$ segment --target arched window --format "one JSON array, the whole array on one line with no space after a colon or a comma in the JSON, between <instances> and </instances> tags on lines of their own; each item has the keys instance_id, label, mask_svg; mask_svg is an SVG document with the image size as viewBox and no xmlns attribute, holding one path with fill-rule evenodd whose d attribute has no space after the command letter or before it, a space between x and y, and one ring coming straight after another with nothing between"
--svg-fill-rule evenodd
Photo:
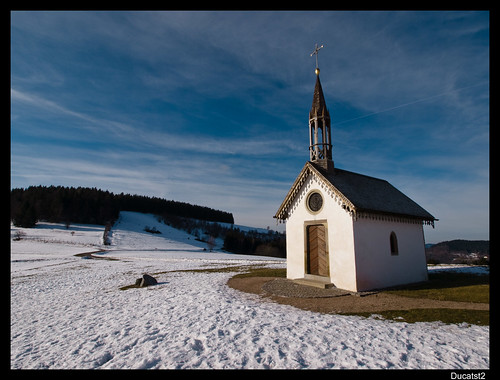
<instances>
[{"instance_id":1,"label":"arched window","mask_svg":"<svg viewBox=\"0 0 500 380\"><path fill-rule=\"evenodd\" d=\"M391 255L398 255L398 245L397 238L395 232L392 231L390 235L390 243Z\"/></svg>"}]
</instances>

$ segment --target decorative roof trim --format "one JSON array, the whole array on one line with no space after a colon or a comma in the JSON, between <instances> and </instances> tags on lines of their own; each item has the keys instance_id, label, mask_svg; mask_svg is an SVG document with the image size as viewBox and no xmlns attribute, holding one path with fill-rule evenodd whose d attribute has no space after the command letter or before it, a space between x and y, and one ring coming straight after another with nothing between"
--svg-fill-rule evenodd
<instances>
[{"instance_id":1,"label":"decorative roof trim","mask_svg":"<svg viewBox=\"0 0 500 380\"><path fill-rule=\"evenodd\" d=\"M285 221L288 217L288 210L295 198L300 189L306 180L310 172L310 166L306 163L294 182L287 194L284 200L278 209L274 217L280 222Z\"/></svg>"},{"instance_id":2,"label":"decorative roof trim","mask_svg":"<svg viewBox=\"0 0 500 380\"><path fill-rule=\"evenodd\" d=\"M434 221L438 219L433 220L429 220L421 218L408 216L409 215L403 215L383 213L379 213L359 210L355 213L354 220L363 219L381 220L384 221L404 223L411 224L420 224L431 225L434 229Z\"/></svg>"},{"instance_id":3,"label":"decorative roof trim","mask_svg":"<svg viewBox=\"0 0 500 380\"><path fill-rule=\"evenodd\" d=\"M341 202L342 207L353 216L355 216L356 210L355 206L332 184L309 162L306 163L293 184L279 208L274 217L280 222L285 221L289 215L289 210L299 191L310 175L314 175L321 180L322 183L330 189Z\"/></svg>"},{"instance_id":4,"label":"decorative roof trim","mask_svg":"<svg viewBox=\"0 0 500 380\"><path fill-rule=\"evenodd\" d=\"M289 212L291 207L303 185L311 175L317 177L323 185L327 187L332 192L331 196L334 197L344 210L349 213L354 220L365 218L377 220L396 221L404 223L411 223L431 225L434 229L434 221L439 219L432 220L416 216L400 214L394 214L356 208L352 202L342 193L317 169L308 160L291 187L279 208L274 217L279 222L284 222L289 216Z\"/></svg>"},{"instance_id":5,"label":"decorative roof trim","mask_svg":"<svg viewBox=\"0 0 500 380\"><path fill-rule=\"evenodd\" d=\"M336 198L340 200L339 204L352 216L355 216L356 212L356 208L352 202L333 185L329 180L324 177L324 175L308 162L307 164L311 167L312 173L318 177L326 186L328 188L332 191Z\"/></svg>"}]
</instances>

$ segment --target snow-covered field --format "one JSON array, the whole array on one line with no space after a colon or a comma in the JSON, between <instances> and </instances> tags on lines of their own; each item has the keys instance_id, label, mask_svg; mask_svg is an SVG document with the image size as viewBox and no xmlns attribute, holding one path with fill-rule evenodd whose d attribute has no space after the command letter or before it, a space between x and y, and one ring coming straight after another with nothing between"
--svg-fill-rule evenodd
<instances>
[{"instance_id":1,"label":"snow-covered field","mask_svg":"<svg viewBox=\"0 0 500 380\"><path fill-rule=\"evenodd\" d=\"M260 265L271 267L285 267L284 260L266 257L246 256L224 253L216 248L214 252L202 251L206 246L189 235L160 223L151 215L123 212L112 230L112 246L102 246L103 226L71 225L68 230L64 225L43 223L34 229L11 228L12 238L20 230L27 234L19 241L11 241L11 368L317 368L413 368L482 369L489 368L489 327L470 325L447 325L439 322L411 324L350 316L324 315L266 301L227 287L226 282L241 266ZM118 288L134 283L143 273L153 274L159 281L158 285L146 288L123 290ZM74 254L108 249L108 252L94 255L117 260L85 259ZM235 272L194 272L185 270L222 267L235 266ZM152 234L142 231L146 225L158 229L162 234Z\"/></svg>"}]
</instances>

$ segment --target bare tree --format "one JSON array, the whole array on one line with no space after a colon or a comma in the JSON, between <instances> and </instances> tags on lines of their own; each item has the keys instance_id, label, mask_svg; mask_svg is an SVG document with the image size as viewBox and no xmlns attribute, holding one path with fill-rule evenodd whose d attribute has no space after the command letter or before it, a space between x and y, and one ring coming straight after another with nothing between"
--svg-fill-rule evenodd
<instances>
[{"instance_id":1,"label":"bare tree","mask_svg":"<svg viewBox=\"0 0 500 380\"><path fill-rule=\"evenodd\" d=\"M210 236L207 241L207 246L210 252L212 252L212 251L216 244L215 239L213 236Z\"/></svg>"}]
</instances>

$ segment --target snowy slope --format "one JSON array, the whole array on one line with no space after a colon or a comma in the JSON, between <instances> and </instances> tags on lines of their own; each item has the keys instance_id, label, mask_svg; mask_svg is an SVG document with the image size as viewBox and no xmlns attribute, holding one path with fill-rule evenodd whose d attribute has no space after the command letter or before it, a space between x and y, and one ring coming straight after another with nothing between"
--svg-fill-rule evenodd
<instances>
[{"instance_id":1,"label":"snowy slope","mask_svg":"<svg viewBox=\"0 0 500 380\"><path fill-rule=\"evenodd\" d=\"M184 231L176 229L158 221L155 215L124 211L120 213L120 217L113 227L111 235L111 246L106 254L107 257L134 257L138 259L173 259L230 260L259 260L285 262L281 258L241 255L221 251L222 240L217 238L218 244L211 253L205 242L195 240L194 236ZM162 234L154 234L144 231L145 226L158 231Z\"/></svg>"},{"instance_id":2,"label":"snowy slope","mask_svg":"<svg viewBox=\"0 0 500 380\"><path fill-rule=\"evenodd\" d=\"M260 264L271 267L284 267L284 260L275 258L235 255L219 252L203 252L204 245L185 233L157 223L152 215L122 213L112 232L112 246L101 256L118 260L86 260L72 255L78 250L102 248L94 239L98 234L80 237L79 246L67 243L66 230L58 229L52 242L22 240L11 244L11 368L454 368L489 368L489 328L483 326L447 325L440 323L397 323L351 316L325 315L264 301L255 296L239 292L226 286L226 281L236 272L190 272L185 270L222 267ZM140 289L118 290L146 272L155 275L159 282L157 286ZM144 225L154 226L163 233L155 235L143 231ZM19 257L46 260L30 266ZM43 233L38 228L29 230L27 234Z\"/></svg>"},{"instance_id":3,"label":"snowy slope","mask_svg":"<svg viewBox=\"0 0 500 380\"><path fill-rule=\"evenodd\" d=\"M85 252L90 252L102 249L102 240L104 227L99 225L88 225L74 224L67 227L61 223L44 223L38 223L36 228L22 228L11 226L11 270L13 273L22 272L26 274L30 271L47 266L62 264L75 261L73 255ZM21 240L18 241L12 240L21 233Z\"/></svg>"}]
</instances>

